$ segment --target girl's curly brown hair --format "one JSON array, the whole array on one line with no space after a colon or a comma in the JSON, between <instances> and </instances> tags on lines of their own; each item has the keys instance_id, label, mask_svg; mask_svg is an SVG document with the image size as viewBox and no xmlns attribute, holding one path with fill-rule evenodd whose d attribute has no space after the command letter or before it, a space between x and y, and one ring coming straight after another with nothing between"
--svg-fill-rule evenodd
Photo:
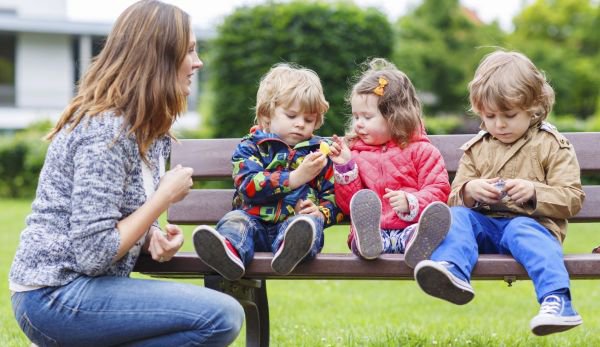
<instances>
[{"instance_id":1,"label":"girl's curly brown hair","mask_svg":"<svg viewBox=\"0 0 600 347\"><path fill-rule=\"evenodd\" d=\"M375 58L363 63L357 80L345 101L349 104L354 96L372 94L379 95L377 105L379 110L389 126L392 138L400 147L404 148L410 143L412 138L422 130L422 108L415 89L409 78L392 63L382 58ZM357 137L352 128L352 116L350 119L346 133L346 140L352 142ZM373 91L380 86L379 79L384 79L388 82L383 89L382 96Z\"/></svg>"}]
</instances>

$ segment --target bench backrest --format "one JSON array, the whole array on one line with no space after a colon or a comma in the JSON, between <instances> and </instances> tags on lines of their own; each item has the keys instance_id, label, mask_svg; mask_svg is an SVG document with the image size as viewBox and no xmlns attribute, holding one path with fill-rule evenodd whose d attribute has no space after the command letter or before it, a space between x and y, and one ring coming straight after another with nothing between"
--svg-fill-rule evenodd
<instances>
[{"instance_id":1,"label":"bench backrest","mask_svg":"<svg viewBox=\"0 0 600 347\"><path fill-rule=\"evenodd\" d=\"M171 158L171 167L179 164L193 168L195 181L231 180L231 154L241 139L195 139L191 140L181 140L177 143L173 143ZM182 224L214 224L226 213L231 210L231 201L233 194L233 189L193 189L185 199L171 207L168 212L168 219L171 223ZM575 147L579 163L583 174L593 174L600 175L600 133L564 133ZM453 176L456 171L462 152L459 147L475 135L431 135L430 139L443 155L449 175ZM588 185L583 187L587 195L583 207L579 214L569 221L576 222L600 221L600 186L594 185Z\"/></svg>"}]
</instances>

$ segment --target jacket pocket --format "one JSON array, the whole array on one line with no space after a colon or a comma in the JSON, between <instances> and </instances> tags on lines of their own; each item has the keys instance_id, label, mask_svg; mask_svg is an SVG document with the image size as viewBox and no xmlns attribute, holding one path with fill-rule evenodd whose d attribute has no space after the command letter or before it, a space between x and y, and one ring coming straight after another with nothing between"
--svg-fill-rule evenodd
<instances>
[{"instance_id":1,"label":"jacket pocket","mask_svg":"<svg viewBox=\"0 0 600 347\"><path fill-rule=\"evenodd\" d=\"M523 177L529 180L538 182L545 183L546 179L545 171L536 153L529 153L526 159L522 165L519 169L519 175L516 177Z\"/></svg>"}]
</instances>

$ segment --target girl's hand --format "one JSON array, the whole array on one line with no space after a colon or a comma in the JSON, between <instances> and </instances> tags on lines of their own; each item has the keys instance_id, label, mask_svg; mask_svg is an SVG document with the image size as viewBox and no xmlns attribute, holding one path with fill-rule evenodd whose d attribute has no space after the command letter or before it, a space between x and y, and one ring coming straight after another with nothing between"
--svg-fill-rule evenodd
<instances>
[{"instance_id":1,"label":"girl's hand","mask_svg":"<svg viewBox=\"0 0 600 347\"><path fill-rule=\"evenodd\" d=\"M166 198L169 203L174 203L183 199L188 193L193 184L192 176L193 172L193 169L188 167L183 167L180 165L177 166L166 172L160 181L156 193L161 194Z\"/></svg>"},{"instance_id":2,"label":"girl's hand","mask_svg":"<svg viewBox=\"0 0 600 347\"><path fill-rule=\"evenodd\" d=\"M351 158L351 152L349 148L345 142L335 134L332 138L333 142L330 148L330 152L329 156L333 163L340 165L346 164Z\"/></svg>"},{"instance_id":3,"label":"girl's hand","mask_svg":"<svg viewBox=\"0 0 600 347\"><path fill-rule=\"evenodd\" d=\"M297 169L291 172L289 180L289 184L291 189L295 189L308 182L315 178L322 170L327 163L327 156L318 151L307 155Z\"/></svg>"},{"instance_id":4,"label":"girl's hand","mask_svg":"<svg viewBox=\"0 0 600 347\"><path fill-rule=\"evenodd\" d=\"M506 179L505 190L510 199L516 203L521 205L526 203L531 200L535 199L535 187L533 182L527 180L519 179Z\"/></svg>"},{"instance_id":5,"label":"girl's hand","mask_svg":"<svg viewBox=\"0 0 600 347\"><path fill-rule=\"evenodd\" d=\"M177 225L169 224L165 225L166 232L165 236L160 229L153 227L150 230L150 239L148 245L148 251L151 255L153 259L159 262L169 261L183 245L184 239L182 231Z\"/></svg>"},{"instance_id":6,"label":"girl's hand","mask_svg":"<svg viewBox=\"0 0 600 347\"><path fill-rule=\"evenodd\" d=\"M396 213L409 213L409 205L406 196L405 192L399 190L397 191L387 188L385 188L386 194L382 198L388 199L390 204Z\"/></svg>"},{"instance_id":7,"label":"girl's hand","mask_svg":"<svg viewBox=\"0 0 600 347\"><path fill-rule=\"evenodd\" d=\"M477 179L470 181L465 185L463 193L463 200L466 206L471 207L477 202L488 204L490 205L500 203L502 196L502 192L493 184L501 179L497 177L492 179Z\"/></svg>"},{"instance_id":8,"label":"girl's hand","mask_svg":"<svg viewBox=\"0 0 600 347\"><path fill-rule=\"evenodd\" d=\"M296 214L298 215L302 214L307 215L312 215L318 218L324 218L323 214L322 214L317 205L316 205L309 199L305 199L307 200L299 200L296 204L294 209Z\"/></svg>"}]
</instances>

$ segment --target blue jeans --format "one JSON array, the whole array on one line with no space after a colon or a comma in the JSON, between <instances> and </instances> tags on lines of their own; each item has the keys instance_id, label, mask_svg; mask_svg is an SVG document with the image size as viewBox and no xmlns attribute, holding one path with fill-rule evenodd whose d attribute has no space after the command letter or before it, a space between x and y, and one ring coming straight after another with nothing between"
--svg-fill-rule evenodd
<instances>
[{"instance_id":1,"label":"blue jeans","mask_svg":"<svg viewBox=\"0 0 600 347\"><path fill-rule=\"evenodd\" d=\"M315 239L311 250L303 260L304 261L314 258L322 249L324 244L323 225L323 219L315 217L311 215L298 215L292 216L280 223L274 224L263 221L241 210L229 211L216 225L216 230L230 242L238 252L243 262L246 266L252 261L255 251L262 252L271 252L276 253L283 240L285 230L292 221L300 216L308 217L312 219L316 227Z\"/></svg>"},{"instance_id":2,"label":"blue jeans","mask_svg":"<svg viewBox=\"0 0 600 347\"><path fill-rule=\"evenodd\" d=\"M83 276L62 287L47 287L31 291L13 293L11 298L13 310L18 323L28 338L38 346L108 346L117 345L128 346L223 346L231 343L238 336L244 317L244 312L240 304L232 297L203 287L181 283L110 276L100 277L89 277Z\"/></svg>"},{"instance_id":3,"label":"blue jeans","mask_svg":"<svg viewBox=\"0 0 600 347\"><path fill-rule=\"evenodd\" d=\"M547 294L557 290L569 288L569 280L568 273L564 265L562 248L559 242L546 228L530 217L492 218L471 209L463 207L451 207L452 222L449 232L444 240L431 256L433 261L447 261L455 264L468 280L480 254L503 254L512 255L526 270L534 285L538 302Z\"/></svg>"}]
</instances>

